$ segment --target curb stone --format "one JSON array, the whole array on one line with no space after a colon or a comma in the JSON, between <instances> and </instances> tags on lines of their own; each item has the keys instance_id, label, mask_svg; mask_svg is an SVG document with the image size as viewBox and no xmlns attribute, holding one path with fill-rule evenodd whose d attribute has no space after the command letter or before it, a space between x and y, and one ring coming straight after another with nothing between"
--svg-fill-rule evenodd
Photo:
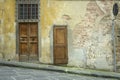
<instances>
[{"instance_id":1,"label":"curb stone","mask_svg":"<svg viewBox=\"0 0 120 80\"><path fill-rule=\"evenodd\" d=\"M83 75L92 76L97 77L110 78L119 79L120 80L120 73L111 72L99 71L86 69L80 68L75 68L63 67L51 65L40 64L30 63L22 62L8 61L0 60L0 65L10 66L17 67L27 68L34 69L42 70L53 71L59 72L72 74Z\"/></svg>"}]
</instances>

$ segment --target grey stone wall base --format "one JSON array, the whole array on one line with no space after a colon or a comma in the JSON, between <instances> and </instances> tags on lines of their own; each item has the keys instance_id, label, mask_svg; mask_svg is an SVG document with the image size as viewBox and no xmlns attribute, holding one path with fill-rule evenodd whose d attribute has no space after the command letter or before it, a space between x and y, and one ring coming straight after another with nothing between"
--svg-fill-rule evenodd
<instances>
[{"instance_id":1,"label":"grey stone wall base","mask_svg":"<svg viewBox=\"0 0 120 80\"><path fill-rule=\"evenodd\" d=\"M53 71L65 73L73 74L84 75L98 77L111 78L120 79L120 73L110 72L102 71L92 70L80 68L77 68L63 67L51 65L40 64L30 63L22 62L8 61L0 60L0 65L8 66L19 67L28 68L33 69L44 70Z\"/></svg>"}]
</instances>

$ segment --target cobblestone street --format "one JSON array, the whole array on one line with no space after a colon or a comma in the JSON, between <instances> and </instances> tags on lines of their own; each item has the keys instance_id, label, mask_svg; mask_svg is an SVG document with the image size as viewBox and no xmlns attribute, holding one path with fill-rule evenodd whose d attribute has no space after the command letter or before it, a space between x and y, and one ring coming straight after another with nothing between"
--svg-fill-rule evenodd
<instances>
[{"instance_id":1,"label":"cobblestone street","mask_svg":"<svg viewBox=\"0 0 120 80\"><path fill-rule=\"evenodd\" d=\"M21 68L15 67L1 66L0 67L0 80L118 80L116 79L105 78L95 77L86 76L78 75L64 73L55 72L49 71L38 70L32 69Z\"/></svg>"}]
</instances>

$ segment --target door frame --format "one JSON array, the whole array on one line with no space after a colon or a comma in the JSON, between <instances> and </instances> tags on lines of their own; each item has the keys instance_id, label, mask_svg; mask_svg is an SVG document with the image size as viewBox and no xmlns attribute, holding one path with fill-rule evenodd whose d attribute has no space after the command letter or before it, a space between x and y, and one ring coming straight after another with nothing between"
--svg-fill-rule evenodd
<instances>
[{"instance_id":1,"label":"door frame","mask_svg":"<svg viewBox=\"0 0 120 80\"><path fill-rule=\"evenodd\" d=\"M29 4L27 0L27 2L24 2L24 0L20 0L22 1L17 0L15 4L16 8L15 15L16 19L15 17L15 23L14 24L16 27L16 36L15 34L16 38L16 56L15 57L18 62L19 60L19 23L24 22L34 22L38 23L38 58L40 62L41 50L41 32L40 19L40 0L32 1L31 3L39 4L38 5L38 19L18 19L18 4L22 4L20 3L25 4Z\"/></svg>"},{"instance_id":2,"label":"door frame","mask_svg":"<svg viewBox=\"0 0 120 80\"><path fill-rule=\"evenodd\" d=\"M68 26L66 25L53 25L53 30L52 28L53 32L52 35L53 35L52 39L53 37L53 52L52 57L53 55L52 60L54 65L55 64L54 61L55 61L54 58L54 28L57 27L66 27L67 31L66 29L67 33L66 31L66 40L67 52L66 50L67 54L66 52L67 56L67 65L68 63L68 56L69 58L68 53Z\"/></svg>"}]
</instances>

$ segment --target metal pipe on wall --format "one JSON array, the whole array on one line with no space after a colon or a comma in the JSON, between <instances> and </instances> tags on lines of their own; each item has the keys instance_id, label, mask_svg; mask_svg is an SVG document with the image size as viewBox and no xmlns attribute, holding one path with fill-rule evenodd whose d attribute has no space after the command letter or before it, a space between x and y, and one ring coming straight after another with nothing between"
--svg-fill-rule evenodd
<instances>
[{"instance_id":1,"label":"metal pipe on wall","mask_svg":"<svg viewBox=\"0 0 120 80\"><path fill-rule=\"evenodd\" d=\"M112 35L113 45L113 49L114 55L113 53L114 65L114 70L116 73L116 48L115 35L115 19L113 19L112 22Z\"/></svg>"}]
</instances>

